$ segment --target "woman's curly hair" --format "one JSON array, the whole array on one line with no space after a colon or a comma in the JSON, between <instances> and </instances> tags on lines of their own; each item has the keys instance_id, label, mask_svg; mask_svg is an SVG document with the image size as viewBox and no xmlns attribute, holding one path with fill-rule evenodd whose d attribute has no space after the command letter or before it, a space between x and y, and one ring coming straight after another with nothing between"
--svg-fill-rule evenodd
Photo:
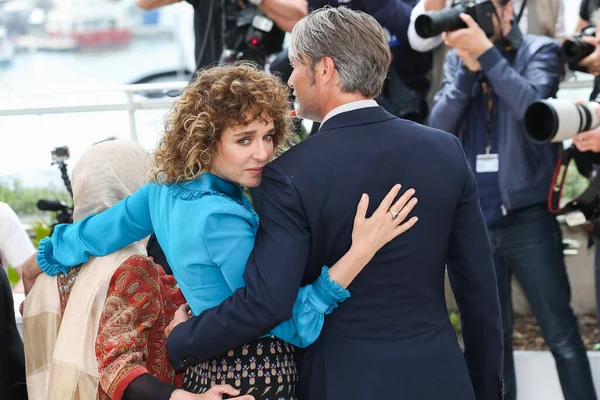
<instances>
[{"instance_id":1,"label":"woman's curly hair","mask_svg":"<svg viewBox=\"0 0 600 400\"><path fill-rule=\"evenodd\" d=\"M289 91L286 85L277 78L269 76L255 66L247 63L239 63L205 69L199 72L193 81L174 104L165 124L165 131L155 151L151 179L158 183L170 184L195 179L211 167L217 144L221 137L223 131L231 127L244 126L258 119L273 119L275 130L273 141L276 153L280 151L287 145L291 130Z\"/></svg>"}]
</instances>

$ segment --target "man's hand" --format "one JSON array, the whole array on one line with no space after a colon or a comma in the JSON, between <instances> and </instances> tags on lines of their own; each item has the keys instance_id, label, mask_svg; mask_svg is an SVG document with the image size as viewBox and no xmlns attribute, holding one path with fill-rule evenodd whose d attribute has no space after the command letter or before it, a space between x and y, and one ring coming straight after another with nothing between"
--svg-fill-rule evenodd
<instances>
[{"instance_id":1,"label":"man's hand","mask_svg":"<svg viewBox=\"0 0 600 400\"><path fill-rule=\"evenodd\" d=\"M573 143L579 151L584 152L591 151L596 153L600 153L600 127L595 129L579 133L573 139ZM600 108L596 112L598 118L600 118ZM580 104L586 103L582 100L578 100L577 103Z\"/></svg>"},{"instance_id":2,"label":"man's hand","mask_svg":"<svg viewBox=\"0 0 600 400\"><path fill-rule=\"evenodd\" d=\"M178 389L173 392L169 400L221 400L223 395L234 396L239 395L239 390L235 389L229 385L218 385L211 388L210 390L203 394L197 394L186 392L182 390ZM254 397L250 395L239 396L241 397L230 398L233 400L254 400Z\"/></svg>"},{"instance_id":3,"label":"man's hand","mask_svg":"<svg viewBox=\"0 0 600 400\"><path fill-rule=\"evenodd\" d=\"M468 27L451 32L446 32L444 36L444 43L448 46L467 53L475 60L479 57L486 51L491 48L493 44L476 22L468 15L463 13L459 15Z\"/></svg>"},{"instance_id":4,"label":"man's hand","mask_svg":"<svg viewBox=\"0 0 600 400\"><path fill-rule=\"evenodd\" d=\"M576 147L579 151L584 152L591 151L596 153L600 153L600 128L596 128L596 129L584 132L578 134L574 137L573 142Z\"/></svg>"},{"instance_id":5,"label":"man's hand","mask_svg":"<svg viewBox=\"0 0 600 400\"><path fill-rule=\"evenodd\" d=\"M465 51L460 49L456 49L456 53L458 57L462 60L463 63L470 71L475 72L479 71L481 68L480 64L475 57L474 57L469 53Z\"/></svg>"},{"instance_id":6,"label":"man's hand","mask_svg":"<svg viewBox=\"0 0 600 400\"><path fill-rule=\"evenodd\" d=\"M27 295L33 286L37 277L43 272L38 265L36 257L37 253L33 253L20 267L22 272L22 278L24 289L25 295Z\"/></svg>"},{"instance_id":7,"label":"man's hand","mask_svg":"<svg viewBox=\"0 0 600 400\"><path fill-rule=\"evenodd\" d=\"M266 15L266 16L270 18L283 30L290 33L296 23L302 18L308 14L308 4L307 0L263 0L259 7Z\"/></svg>"},{"instance_id":8,"label":"man's hand","mask_svg":"<svg viewBox=\"0 0 600 400\"><path fill-rule=\"evenodd\" d=\"M424 8L425 11L428 12L434 11L438 11L442 10L446 8L446 0L423 0Z\"/></svg>"},{"instance_id":9,"label":"man's hand","mask_svg":"<svg viewBox=\"0 0 600 400\"><path fill-rule=\"evenodd\" d=\"M582 40L589 44L595 46L594 52L589 55L580 62L579 65L585 67L589 73L595 76L600 76L600 41L598 38L586 37L582 37Z\"/></svg>"},{"instance_id":10,"label":"man's hand","mask_svg":"<svg viewBox=\"0 0 600 400\"><path fill-rule=\"evenodd\" d=\"M175 327L181 323L187 321L191 317L191 313L189 305L187 303L180 306L176 312L173 319L170 323L165 329L165 335L167 339L171 332Z\"/></svg>"}]
</instances>

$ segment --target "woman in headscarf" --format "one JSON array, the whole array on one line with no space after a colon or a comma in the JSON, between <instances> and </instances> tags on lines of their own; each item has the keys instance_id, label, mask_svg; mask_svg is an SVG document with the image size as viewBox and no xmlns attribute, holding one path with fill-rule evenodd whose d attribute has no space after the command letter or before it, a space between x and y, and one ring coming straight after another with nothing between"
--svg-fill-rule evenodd
<instances>
[{"instance_id":1,"label":"woman in headscarf","mask_svg":"<svg viewBox=\"0 0 600 400\"><path fill-rule=\"evenodd\" d=\"M85 263L55 277L41 276L25 300L23 322L26 357L27 382L30 400L96 399L132 399L131 393L143 393L144 389L162 392L163 398L208 400L221 399L220 393L234 395L238 393L230 387L217 387L203 395L194 395L176 389L182 378L176 374L166 356L164 330L179 306L185 302L180 290L173 288L174 279L165 275L162 269L146 257L145 242L137 241L104 257L92 257ZM114 140L95 145L84 154L73 169L74 222L105 210L136 191L147 182L147 151L137 143L126 140Z\"/></svg>"}]
</instances>

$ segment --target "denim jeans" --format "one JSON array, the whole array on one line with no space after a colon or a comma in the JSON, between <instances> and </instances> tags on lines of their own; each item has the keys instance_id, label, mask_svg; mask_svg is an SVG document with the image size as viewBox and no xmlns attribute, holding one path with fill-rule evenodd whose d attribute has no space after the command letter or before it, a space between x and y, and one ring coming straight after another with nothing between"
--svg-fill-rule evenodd
<instances>
[{"instance_id":1,"label":"denim jeans","mask_svg":"<svg viewBox=\"0 0 600 400\"><path fill-rule=\"evenodd\" d=\"M596 399L588 358L580 335L577 318L570 306L571 293L562 250L562 235L556 219L546 208L545 203L520 210L503 218L499 223L488 229L496 268L504 331L504 375L507 400L516 400L516 383L512 345L513 323L513 311L511 297L511 279L513 274L523 289L535 317L540 327L542 336L548 345L555 359L557 370L565 400L587 400Z\"/></svg>"}]
</instances>

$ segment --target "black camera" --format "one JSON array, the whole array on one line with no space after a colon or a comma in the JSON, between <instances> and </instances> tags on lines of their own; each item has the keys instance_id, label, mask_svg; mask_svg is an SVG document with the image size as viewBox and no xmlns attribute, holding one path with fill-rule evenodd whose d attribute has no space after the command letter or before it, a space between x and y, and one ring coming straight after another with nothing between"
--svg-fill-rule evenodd
<instances>
[{"instance_id":1,"label":"black camera","mask_svg":"<svg viewBox=\"0 0 600 400\"><path fill-rule=\"evenodd\" d=\"M51 226L51 235L56 225L64 223L73 223L73 208L62 201L42 199L37 202L37 208L42 211L49 211L56 212L55 221ZM61 147L57 147L51 151L52 165L57 164L62 176L63 182L69 194L73 197L72 187L71 182L67 173L67 166L66 162L70 157L69 146L63 146Z\"/></svg>"},{"instance_id":2,"label":"black camera","mask_svg":"<svg viewBox=\"0 0 600 400\"><path fill-rule=\"evenodd\" d=\"M562 54L571 69L583 72L587 72L586 68L578 65L582 60L593 52L596 47L586 42L581 38L586 37L596 37L596 26L589 26L578 33L571 38L565 41L562 46Z\"/></svg>"},{"instance_id":3,"label":"black camera","mask_svg":"<svg viewBox=\"0 0 600 400\"><path fill-rule=\"evenodd\" d=\"M253 62L262 67L266 64L269 56L278 53L282 50L285 33L275 25L273 21L261 12L257 7L248 5L240 10L235 11L229 8L226 15L232 20L226 23L228 28L224 38L224 49L220 57L219 64L223 64L243 60ZM238 4L235 1L234 7Z\"/></svg>"},{"instance_id":4,"label":"black camera","mask_svg":"<svg viewBox=\"0 0 600 400\"><path fill-rule=\"evenodd\" d=\"M479 2L471 1L456 3L450 8L444 10L424 13L415 19L415 27L417 34L423 38L428 38L436 36L444 32L452 31L468 27L460 17L461 12L470 15L477 23L489 38L494 35L494 30L493 17L495 13L495 8L491 0L485 0Z\"/></svg>"},{"instance_id":5,"label":"black camera","mask_svg":"<svg viewBox=\"0 0 600 400\"><path fill-rule=\"evenodd\" d=\"M63 146L61 147L57 147L53 150L51 151L51 155L53 163L63 162L69 159L70 158L70 154L69 147L67 146Z\"/></svg>"}]
</instances>

